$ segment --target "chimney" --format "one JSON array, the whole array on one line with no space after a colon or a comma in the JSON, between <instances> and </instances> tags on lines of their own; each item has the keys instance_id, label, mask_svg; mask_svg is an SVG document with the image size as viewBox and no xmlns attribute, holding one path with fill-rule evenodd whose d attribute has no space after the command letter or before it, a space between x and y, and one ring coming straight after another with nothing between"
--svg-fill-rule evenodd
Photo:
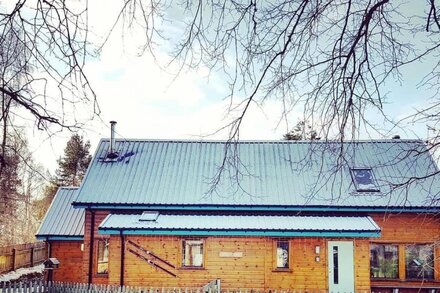
<instances>
[{"instance_id":1,"label":"chimney","mask_svg":"<svg viewBox=\"0 0 440 293\"><path fill-rule=\"evenodd\" d=\"M111 127L110 145L109 148L107 156L107 158L112 159L114 159L118 157L118 153L115 150L115 126L117 122L115 121L110 121Z\"/></svg>"}]
</instances>

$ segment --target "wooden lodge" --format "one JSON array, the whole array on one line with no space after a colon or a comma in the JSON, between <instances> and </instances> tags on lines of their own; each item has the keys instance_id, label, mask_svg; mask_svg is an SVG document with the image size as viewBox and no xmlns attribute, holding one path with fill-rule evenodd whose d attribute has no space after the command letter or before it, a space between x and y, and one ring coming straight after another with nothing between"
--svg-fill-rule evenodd
<instances>
[{"instance_id":1,"label":"wooden lodge","mask_svg":"<svg viewBox=\"0 0 440 293\"><path fill-rule=\"evenodd\" d=\"M102 139L80 188L60 188L36 236L49 242L50 256L60 259L60 268L54 272L54 280L100 284L163 287L201 287L214 280L220 280L222 289L241 289L326 290L336 292L372 291L379 292L432 292L440 288L440 221L439 182L431 174L439 171L424 142L413 140L394 140L339 142L266 141L246 141L230 144L220 141L112 140Z\"/></svg>"}]
</instances>

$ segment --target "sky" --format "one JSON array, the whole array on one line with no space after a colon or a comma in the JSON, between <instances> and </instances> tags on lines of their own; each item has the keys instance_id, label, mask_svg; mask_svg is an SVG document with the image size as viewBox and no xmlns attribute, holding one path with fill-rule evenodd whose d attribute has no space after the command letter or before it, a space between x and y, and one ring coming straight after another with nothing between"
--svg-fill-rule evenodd
<instances>
[{"instance_id":1,"label":"sky","mask_svg":"<svg viewBox=\"0 0 440 293\"><path fill-rule=\"evenodd\" d=\"M117 138L172 139L227 139L227 132L214 133L230 121L231 116L227 116L228 101L224 99L228 93L227 84L221 74L209 71L206 67L200 65L197 69L187 70L175 77L180 65L174 63L164 69L162 65L168 62L169 58L164 50L156 50L156 60L149 54L139 55L139 40L136 29L122 38L117 28L104 47L99 57L88 60L85 71L96 94L101 111L101 115L88 122L79 133L92 143L91 151L93 155L99 139L110 135L109 120L117 121L116 129ZM269 100L260 108L253 105L241 129L240 139L259 140L278 140L303 116L297 110L290 113L287 120L282 119L282 106L279 101ZM429 94L416 87L424 67L422 63L414 67L403 71L403 83L390 83L388 90L389 94L385 110L395 119L403 118L420 106L418 97ZM34 129L29 132L31 149L34 153L37 160L52 172L57 168L56 159L63 155L64 146L72 133L64 131L49 139ZM89 24L93 33L90 39L101 40L112 25L120 6L119 1L105 1L105 12L103 12L103 0L89 1ZM404 138L427 138L426 125L408 125L405 133L399 130L389 132L390 138L396 131ZM384 138L375 133L363 138Z\"/></svg>"}]
</instances>

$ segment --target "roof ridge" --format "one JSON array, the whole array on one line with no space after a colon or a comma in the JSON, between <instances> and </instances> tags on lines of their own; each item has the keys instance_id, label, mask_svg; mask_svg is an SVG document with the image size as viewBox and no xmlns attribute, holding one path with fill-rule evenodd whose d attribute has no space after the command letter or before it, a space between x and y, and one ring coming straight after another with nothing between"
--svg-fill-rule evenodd
<instances>
[{"instance_id":1,"label":"roof ridge","mask_svg":"<svg viewBox=\"0 0 440 293\"><path fill-rule=\"evenodd\" d=\"M59 186L59 189L77 189L80 187L78 186Z\"/></svg>"}]
</instances>

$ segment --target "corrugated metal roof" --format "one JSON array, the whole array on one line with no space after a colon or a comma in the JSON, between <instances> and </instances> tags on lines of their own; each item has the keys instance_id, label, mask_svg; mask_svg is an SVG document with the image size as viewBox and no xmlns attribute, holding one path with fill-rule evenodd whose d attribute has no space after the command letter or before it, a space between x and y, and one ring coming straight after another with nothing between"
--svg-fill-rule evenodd
<instances>
[{"instance_id":1,"label":"corrugated metal roof","mask_svg":"<svg viewBox=\"0 0 440 293\"><path fill-rule=\"evenodd\" d=\"M423 142L414 140L361 141L340 143L336 142L254 141L244 141L232 145L219 181L212 192L213 183L225 157L225 141L215 141L117 140L116 147L120 155L115 162L105 160L110 142L102 139L79 191L75 204L84 206L88 204L141 205L168 205L301 206L420 207L432 206L434 197L440 192L439 181L432 177L422 180L418 180L405 188L395 189L396 185L412 178L422 177L434 173L438 169ZM381 193L357 193L350 174L352 167L371 167ZM340 157L342 147L344 156Z\"/></svg>"},{"instance_id":2,"label":"corrugated metal roof","mask_svg":"<svg viewBox=\"0 0 440 293\"><path fill-rule=\"evenodd\" d=\"M113 231L117 232L121 230L130 231L134 234L138 231L169 231L174 234L177 230L194 231L227 231L231 232L236 231L244 231L247 233L259 231L286 232L311 232L315 231L322 232L361 232L380 233L380 227L368 216L361 217L311 216L273 216L251 215L173 215L165 214L158 217L156 221L139 221L141 215L111 214L100 224L99 229L102 233Z\"/></svg>"},{"instance_id":3,"label":"corrugated metal roof","mask_svg":"<svg viewBox=\"0 0 440 293\"><path fill-rule=\"evenodd\" d=\"M72 205L73 200L77 197L77 187L60 187L57 192L44 218L36 235L38 239L54 238L67 240L73 238L78 239L84 236L84 209L74 209Z\"/></svg>"}]
</instances>

